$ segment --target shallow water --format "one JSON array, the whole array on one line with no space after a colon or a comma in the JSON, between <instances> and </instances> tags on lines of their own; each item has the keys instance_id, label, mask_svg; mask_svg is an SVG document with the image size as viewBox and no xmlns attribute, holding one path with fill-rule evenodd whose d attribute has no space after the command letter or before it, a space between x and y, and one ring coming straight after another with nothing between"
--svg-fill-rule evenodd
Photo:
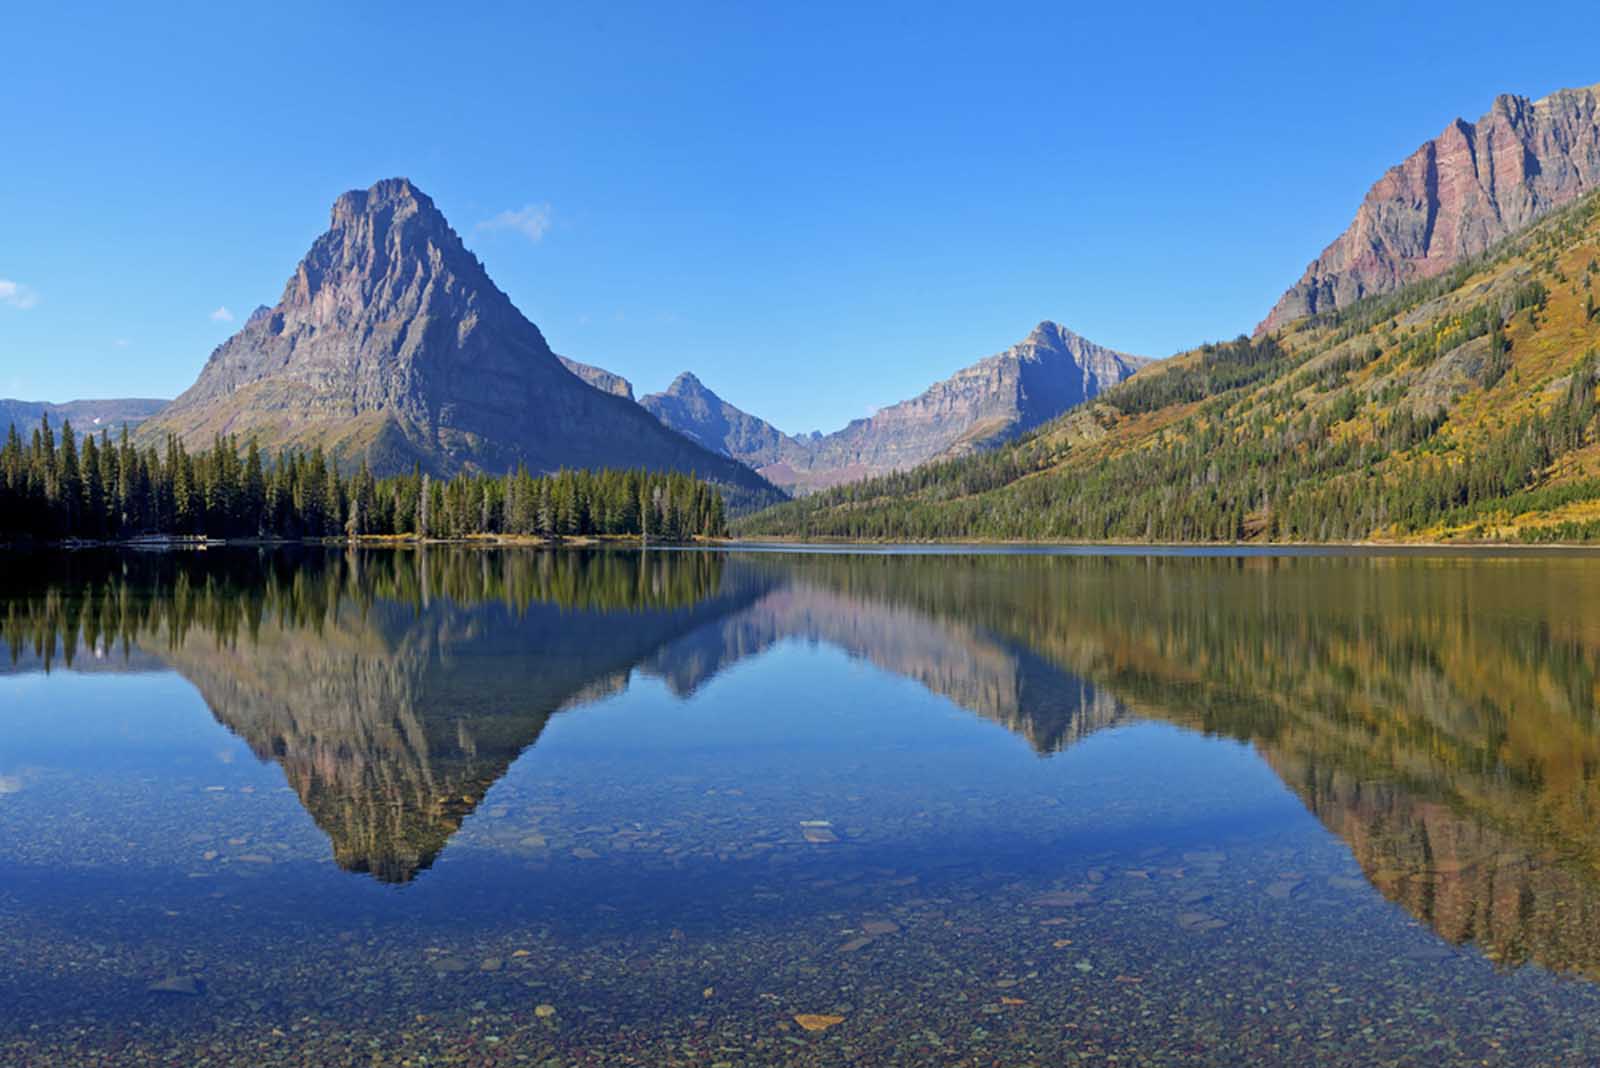
<instances>
[{"instance_id":1,"label":"shallow water","mask_svg":"<svg viewBox=\"0 0 1600 1068\"><path fill-rule=\"evenodd\" d=\"M0 1064L1217 1064L1591 1064L1600 1056L1600 559L1592 556L430 551L5 556L0 598Z\"/></svg>"}]
</instances>

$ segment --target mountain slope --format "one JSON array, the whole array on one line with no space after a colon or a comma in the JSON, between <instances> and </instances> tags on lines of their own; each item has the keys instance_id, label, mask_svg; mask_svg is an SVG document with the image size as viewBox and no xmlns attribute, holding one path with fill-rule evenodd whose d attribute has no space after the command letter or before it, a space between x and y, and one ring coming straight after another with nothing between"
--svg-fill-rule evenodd
<instances>
[{"instance_id":1,"label":"mountain slope","mask_svg":"<svg viewBox=\"0 0 1600 1068\"><path fill-rule=\"evenodd\" d=\"M365 459L379 475L417 465L442 476L466 468L500 473L521 464L542 472L564 467L638 467L694 471L723 485L732 504L774 500L780 495L750 470L670 432L628 400L590 387L561 364L539 331L494 284L427 196L402 177L341 195L332 208L330 225L299 265L276 306L251 320L213 353L194 385L142 429L147 441L172 432L191 445L208 445L216 433L256 437L267 449L324 447L346 468Z\"/></svg>"},{"instance_id":2,"label":"mountain slope","mask_svg":"<svg viewBox=\"0 0 1600 1068\"><path fill-rule=\"evenodd\" d=\"M937 457L960 454L1007 439L1043 423L1126 378L1151 361L1101 347L1050 321L1040 323L1021 343L961 370L913 398L885 408L868 419L858 420L818 443L812 465L834 469L861 470L868 474L909 468Z\"/></svg>"},{"instance_id":3,"label":"mountain slope","mask_svg":"<svg viewBox=\"0 0 1600 1068\"><path fill-rule=\"evenodd\" d=\"M1600 185L1600 86L1556 92L1537 101L1503 94L1475 125L1458 119L1391 170L1369 190L1351 226L1309 266L1301 280L1286 292L1256 332L1261 334L1308 315L1342 308L1365 296L1389 293L1412 281L1434 277Z\"/></svg>"},{"instance_id":4,"label":"mountain slope","mask_svg":"<svg viewBox=\"0 0 1600 1068\"><path fill-rule=\"evenodd\" d=\"M647 395L640 402L668 425L708 447L755 467L772 482L787 489L804 492L913 467L939 457L959 455L1006 441L1056 416L1130 376L1150 361L1101 347L1056 324L1043 321L1019 344L966 368L911 399L892 405L831 434L789 435L722 400L691 374L680 375L664 393Z\"/></svg>"},{"instance_id":5,"label":"mountain slope","mask_svg":"<svg viewBox=\"0 0 1600 1068\"><path fill-rule=\"evenodd\" d=\"M1600 377L1600 192L1568 206L1449 273L1264 336L1208 346L1158 364L1008 447L834 490L748 517L733 529L743 535L1173 541L1424 539L1600 540L1600 443L1595 390Z\"/></svg>"},{"instance_id":6,"label":"mountain slope","mask_svg":"<svg viewBox=\"0 0 1600 1068\"><path fill-rule=\"evenodd\" d=\"M152 417L168 403L164 400L143 398L78 400L59 403L26 401L0 398L0 435L13 424L24 437L39 425L42 417L48 414L54 426L70 420L77 432L96 431L104 427L116 434L125 425L131 428Z\"/></svg>"},{"instance_id":7,"label":"mountain slope","mask_svg":"<svg viewBox=\"0 0 1600 1068\"><path fill-rule=\"evenodd\" d=\"M692 373L684 372L677 376L664 392L645 395L639 403L666 425L708 448L738 460L759 470L790 461L799 462L809 455L808 440L785 434L764 420L749 414L728 403L711 391Z\"/></svg>"}]
</instances>

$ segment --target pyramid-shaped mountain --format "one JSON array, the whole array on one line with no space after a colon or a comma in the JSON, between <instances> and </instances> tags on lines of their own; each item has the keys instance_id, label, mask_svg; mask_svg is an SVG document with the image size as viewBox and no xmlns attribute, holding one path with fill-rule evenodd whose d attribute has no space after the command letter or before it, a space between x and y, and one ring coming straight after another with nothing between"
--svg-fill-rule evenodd
<instances>
[{"instance_id":1,"label":"pyramid-shaped mountain","mask_svg":"<svg viewBox=\"0 0 1600 1068\"><path fill-rule=\"evenodd\" d=\"M216 433L255 437L265 449L324 447L347 469L365 459L378 474L407 470L415 463L439 476L465 469L499 473L523 463L541 472L564 467L638 467L692 471L725 485L732 502L758 503L778 496L769 484L730 458L713 454L665 427L628 399L593 387L563 366L537 327L510 302L431 201L407 179L397 178L341 195L333 205L329 229L313 243L275 306L259 313L212 354L195 384L143 429L147 438L173 432L191 445L208 445Z\"/></svg>"},{"instance_id":2,"label":"pyramid-shaped mountain","mask_svg":"<svg viewBox=\"0 0 1600 1068\"><path fill-rule=\"evenodd\" d=\"M664 392L644 395L638 402L666 425L708 448L727 455L758 469L788 460L797 460L808 455L810 439L785 434L770 423L727 402L707 387L693 373L685 371L677 376Z\"/></svg>"}]
</instances>

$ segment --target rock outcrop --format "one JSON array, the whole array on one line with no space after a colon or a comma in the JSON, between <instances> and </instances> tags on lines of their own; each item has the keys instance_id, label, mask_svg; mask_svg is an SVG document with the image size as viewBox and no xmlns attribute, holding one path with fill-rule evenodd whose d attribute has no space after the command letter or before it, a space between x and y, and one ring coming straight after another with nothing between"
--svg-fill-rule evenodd
<instances>
[{"instance_id":1,"label":"rock outcrop","mask_svg":"<svg viewBox=\"0 0 1600 1068\"><path fill-rule=\"evenodd\" d=\"M1258 334L1317 313L1344 307L1366 296L1390 292L1412 281L1436 276L1600 185L1600 86L1557 92L1536 101L1502 94L1475 125L1458 119L1381 178L1367 193L1351 226L1309 266L1300 281L1281 298L1257 330Z\"/></svg>"},{"instance_id":2,"label":"rock outcrop","mask_svg":"<svg viewBox=\"0 0 1600 1068\"><path fill-rule=\"evenodd\" d=\"M604 392L631 400L635 399L631 382L622 376L598 367L580 362L563 356L557 356L563 366L591 386Z\"/></svg>"},{"instance_id":3,"label":"rock outcrop","mask_svg":"<svg viewBox=\"0 0 1600 1068\"><path fill-rule=\"evenodd\" d=\"M333 207L329 229L313 244L273 308L257 315L213 353L195 383L145 428L151 436L174 432L192 446L208 445L216 434L254 435L268 449L324 447L345 468L366 460L377 473L403 471L416 464L439 476L465 469L499 473L523 464L538 472L567 467L639 467L698 471L751 504L778 496L752 471L672 433L628 400L589 386L564 367L536 328L497 287L430 199L404 178L340 195Z\"/></svg>"}]
</instances>

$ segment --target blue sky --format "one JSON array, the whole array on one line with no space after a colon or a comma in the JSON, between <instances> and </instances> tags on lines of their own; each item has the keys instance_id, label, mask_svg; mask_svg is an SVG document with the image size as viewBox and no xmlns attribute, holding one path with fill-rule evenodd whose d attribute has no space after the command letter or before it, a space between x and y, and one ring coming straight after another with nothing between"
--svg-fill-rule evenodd
<instances>
[{"instance_id":1,"label":"blue sky","mask_svg":"<svg viewBox=\"0 0 1600 1068\"><path fill-rule=\"evenodd\" d=\"M446 5L271 5L244 12L229 5L16 6L6 13L0 55L8 96L0 120L0 397L174 396L257 303L273 304L339 192L403 173L427 192L558 352L618 371L648 392L688 368L725 397L789 430L832 429L1009 345L1047 317L1111 347L1156 357L1250 329L1348 219L1371 181L1458 115L1476 119L1500 91L1532 95L1600 81L1590 4L1545 4L1527 18L1464 4L1206 5L932 4L514 4L456 15Z\"/></svg>"}]
</instances>

